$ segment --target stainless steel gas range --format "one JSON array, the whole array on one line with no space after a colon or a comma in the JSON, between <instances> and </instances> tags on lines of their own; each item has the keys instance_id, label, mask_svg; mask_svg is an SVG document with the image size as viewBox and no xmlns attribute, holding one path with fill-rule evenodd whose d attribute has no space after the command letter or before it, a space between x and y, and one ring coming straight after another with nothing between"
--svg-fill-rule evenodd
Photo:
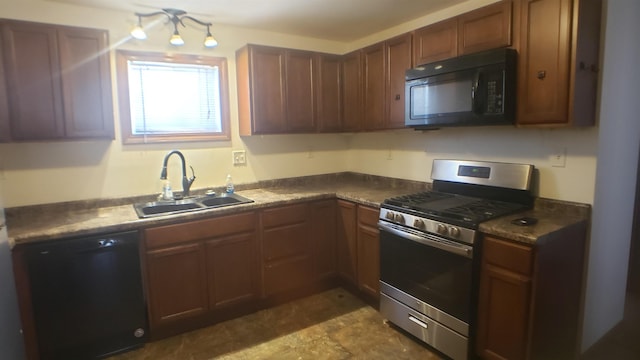
<instances>
[{"instance_id":1,"label":"stainless steel gas range","mask_svg":"<svg viewBox=\"0 0 640 360\"><path fill-rule=\"evenodd\" d=\"M380 286L381 290L380 311L385 318L454 360L471 358L475 327L481 244L478 240L478 225L484 221L530 208L533 202L531 183L534 166L522 164L453 160L434 160L431 174L433 190L387 199L381 206L379 222L380 234Z\"/></svg>"}]
</instances>

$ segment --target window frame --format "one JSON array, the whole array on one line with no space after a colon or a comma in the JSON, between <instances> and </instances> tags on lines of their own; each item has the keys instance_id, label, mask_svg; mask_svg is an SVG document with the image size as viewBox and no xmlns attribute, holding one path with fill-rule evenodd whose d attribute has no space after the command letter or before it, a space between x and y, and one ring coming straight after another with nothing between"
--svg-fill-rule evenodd
<instances>
[{"instance_id":1,"label":"window frame","mask_svg":"<svg viewBox=\"0 0 640 360\"><path fill-rule=\"evenodd\" d=\"M119 108L119 117L123 144L138 144L207 141L231 141L230 130L229 99L229 89L227 63L227 59L223 57L218 57L184 54L161 53L141 51L117 50L116 55L117 88ZM133 134L132 128L128 68L128 61L148 61L179 64L219 66L219 72L221 128L221 132L166 134L143 134L139 135Z\"/></svg>"}]
</instances>

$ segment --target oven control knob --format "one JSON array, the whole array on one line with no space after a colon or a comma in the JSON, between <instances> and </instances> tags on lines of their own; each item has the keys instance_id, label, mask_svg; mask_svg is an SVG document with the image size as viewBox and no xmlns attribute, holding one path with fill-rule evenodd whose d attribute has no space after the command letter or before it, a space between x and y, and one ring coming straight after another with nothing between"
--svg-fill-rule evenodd
<instances>
[{"instance_id":1,"label":"oven control knob","mask_svg":"<svg viewBox=\"0 0 640 360\"><path fill-rule=\"evenodd\" d=\"M448 231L446 226L445 225L440 223L440 224L437 225L436 232L439 234L443 235L447 235Z\"/></svg>"},{"instance_id":2,"label":"oven control knob","mask_svg":"<svg viewBox=\"0 0 640 360\"><path fill-rule=\"evenodd\" d=\"M392 221L393 221L395 217L393 212L389 211L388 211L385 216L386 219Z\"/></svg>"},{"instance_id":3,"label":"oven control knob","mask_svg":"<svg viewBox=\"0 0 640 360\"><path fill-rule=\"evenodd\" d=\"M426 229L426 226L423 220L421 219L415 219L413 225L413 227L424 230Z\"/></svg>"},{"instance_id":4,"label":"oven control knob","mask_svg":"<svg viewBox=\"0 0 640 360\"><path fill-rule=\"evenodd\" d=\"M459 237L460 233L460 232L459 228L451 226L450 228L449 226L449 231L448 231L450 236L454 238L455 238Z\"/></svg>"},{"instance_id":5,"label":"oven control knob","mask_svg":"<svg viewBox=\"0 0 640 360\"><path fill-rule=\"evenodd\" d=\"M395 221L400 224L405 224L405 219L403 215L401 214L395 214Z\"/></svg>"}]
</instances>

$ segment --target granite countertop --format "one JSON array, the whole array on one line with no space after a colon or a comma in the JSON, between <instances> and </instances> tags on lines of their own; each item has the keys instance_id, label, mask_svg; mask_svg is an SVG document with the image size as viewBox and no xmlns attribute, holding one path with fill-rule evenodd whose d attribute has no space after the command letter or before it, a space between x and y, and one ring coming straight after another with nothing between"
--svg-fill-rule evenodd
<instances>
[{"instance_id":1,"label":"granite countertop","mask_svg":"<svg viewBox=\"0 0 640 360\"><path fill-rule=\"evenodd\" d=\"M429 189L431 184L366 175L349 173L335 174L267 181L249 185L235 186L238 194L254 200L253 203L140 219L133 208L132 203L153 200L145 197L123 199L99 200L41 205L7 209L7 226L11 248L23 244L57 239L131 230L242 212L306 201L338 198L373 207L379 207L383 200L391 197ZM508 216L483 223L479 226L482 232L521 242L533 243L548 234L575 223L588 220L590 213L590 205L545 200L538 200L534 209L526 213ZM538 224L525 227L510 224L511 219L525 215L538 218Z\"/></svg>"}]
</instances>

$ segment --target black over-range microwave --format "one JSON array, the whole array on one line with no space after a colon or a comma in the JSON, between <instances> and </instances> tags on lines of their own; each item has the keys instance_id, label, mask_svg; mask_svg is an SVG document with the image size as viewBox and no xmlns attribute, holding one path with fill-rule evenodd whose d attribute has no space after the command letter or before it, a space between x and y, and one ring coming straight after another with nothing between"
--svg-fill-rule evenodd
<instances>
[{"instance_id":1,"label":"black over-range microwave","mask_svg":"<svg viewBox=\"0 0 640 360\"><path fill-rule=\"evenodd\" d=\"M514 49L502 48L463 56L423 65L406 71L405 102L405 125L418 129L430 129L448 126L473 126L513 124L515 116L516 64L517 53Z\"/></svg>"}]
</instances>

